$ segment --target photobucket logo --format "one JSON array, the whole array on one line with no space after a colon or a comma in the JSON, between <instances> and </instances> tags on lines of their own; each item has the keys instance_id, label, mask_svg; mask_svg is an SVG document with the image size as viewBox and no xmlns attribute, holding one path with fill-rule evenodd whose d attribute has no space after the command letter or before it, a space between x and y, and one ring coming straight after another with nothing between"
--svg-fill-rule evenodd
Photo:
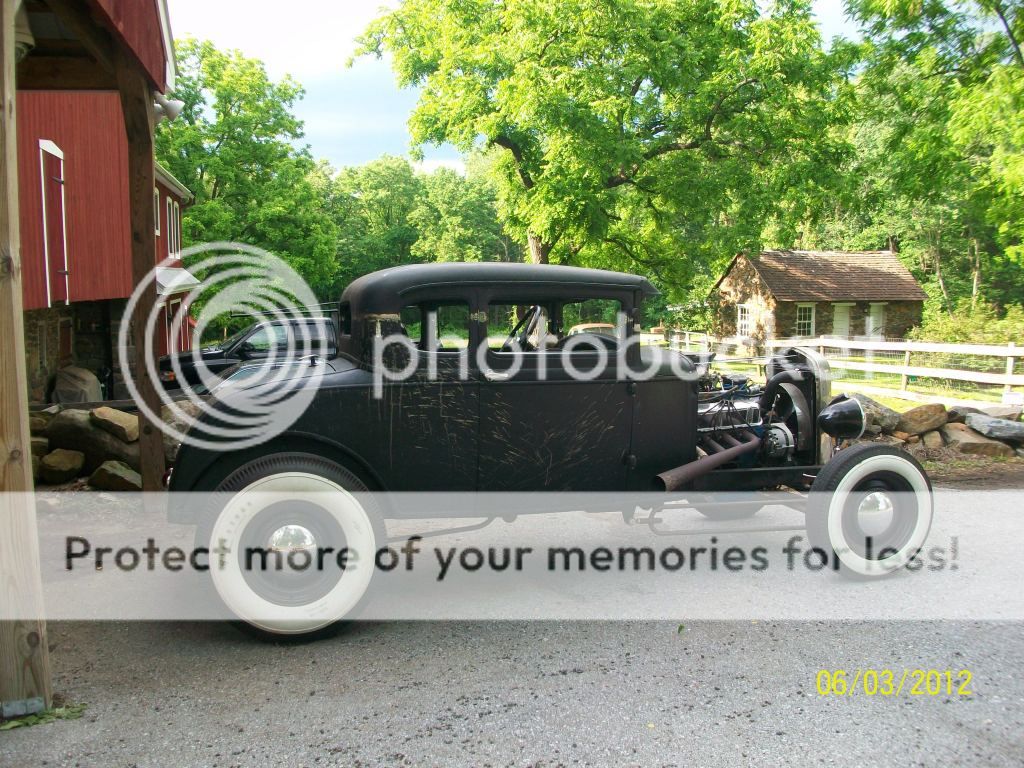
<instances>
[{"instance_id":1,"label":"photobucket logo","mask_svg":"<svg viewBox=\"0 0 1024 768\"><path fill-rule=\"evenodd\" d=\"M529 379L533 381L566 380L585 382L599 380L646 381L658 376L672 376L685 381L695 381L701 377L701 368L676 350L645 345L641 333L625 334L626 316L619 315L616 337L604 334L584 333L557 338L534 345L512 337L496 347L489 338L458 350L443 351L423 349L403 331L384 333L383 329L399 322L398 316L377 319L370 344L374 399L382 399L386 383L398 383L416 379L437 380L441 378L468 381L477 373L482 380L492 382Z\"/></svg>"},{"instance_id":2,"label":"photobucket logo","mask_svg":"<svg viewBox=\"0 0 1024 768\"><path fill-rule=\"evenodd\" d=\"M202 307L195 317L172 313L169 295L160 296L145 320L145 366L152 381L161 382L156 339L167 336L171 372L181 388L170 392L157 384L167 420L152 411L142 399L128 357L129 323L121 323L118 339L118 353L127 388L141 411L171 439L197 447L215 450L242 449L258 445L288 429L310 405L325 368L312 357L329 328L320 329L313 318L318 301L306 282L285 261L262 249L241 243L219 242L190 247L180 254L181 259L202 256L188 267L202 282L173 295L173 302L184 308ZM232 346L250 359L225 380L223 370L213 370L197 342L216 318L233 317L239 326L256 326L246 338L232 338ZM175 269L177 257L161 261L131 293L124 316L131 319L144 292L155 283L166 292L175 290L174 278L188 277ZM186 334L197 341L190 352L174 355Z\"/></svg>"}]
</instances>

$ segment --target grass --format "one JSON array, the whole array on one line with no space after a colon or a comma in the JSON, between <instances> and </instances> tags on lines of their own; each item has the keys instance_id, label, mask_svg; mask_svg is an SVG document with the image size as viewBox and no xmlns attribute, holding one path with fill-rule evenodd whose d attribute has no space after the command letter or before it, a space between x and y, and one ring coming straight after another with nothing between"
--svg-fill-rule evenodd
<instances>
[{"instance_id":1,"label":"grass","mask_svg":"<svg viewBox=\"0 0 1024 768\"><path fill-rule=\"evenodd\" d=\"M74 720L82 717L86 708L86 704L68 704L33 714L0 722L0 732L12 730L17 728L48 724L60 720Z\"/></svg>"}]
</instances>

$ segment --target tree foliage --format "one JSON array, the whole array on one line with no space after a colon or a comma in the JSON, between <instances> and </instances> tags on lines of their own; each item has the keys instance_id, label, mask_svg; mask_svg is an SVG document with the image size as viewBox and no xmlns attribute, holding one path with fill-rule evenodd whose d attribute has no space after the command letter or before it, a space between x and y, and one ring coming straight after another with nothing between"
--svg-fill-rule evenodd
<instances>
[{"instance_id":1,"label":"tree foliage","mask_svg":"<svg viewBox=\"0 0 1024 768\"><path fill-rule=\"evenodd\" d=\"M321 289L336 274L336 228L331 217L324 215L326 170L314 163L307 149L296 145L302 137L302 125L291 112L303 89L289 77L275 83L269 78L262 63L234 51L220 51L210 43L187 39L177 42L176 54L179 71L174 96L186 104L178 119L159 124L156 137L157 158L195 194L195 203L186 212L183 223L183 244L225 240L238 241L262 247L286 259L316 289Z\"/></svg>"},{"instance_id":2,"label":"tree foliage","mask_svg":"<svg viewBox=\"0 0 1024 768\"><path fill-rule=\"evenodd\" d=\"M620 262L650 272L687 279L695 265L759 240L761 219L773 208L779 192L812 168L824 172L835 149L825 138L834 75L805 1L777 2L763 15L753 0L521 0L407 0L374 23L362 38L363 53L390 54L401 85L421 87L421 97L409 123L416 143L452 142L465 151L502 149L496 171L501 209L507 229L529 244L534 261Z\"/></svg>"},{"instance_id":3,"label":"tree foliage","mask_svg":"<svg viewBox=\"0 0 1024 768\"><path fill-rule=\"evenodd\" d=\"M1022 264L1024 233L1024 63L1019 48L1024 19L1021 4L994 0L956 2L905 0L849 0L848 9L863 26L867 39L857 52L861 62L848 136L856 149L844 171L845 183L838 187L803 242L832 247L897 247L933 298L928 307L952 315L966 297L973 306L986 299L1004 307L1024 299Z\"/></svg>"}]
</instances>

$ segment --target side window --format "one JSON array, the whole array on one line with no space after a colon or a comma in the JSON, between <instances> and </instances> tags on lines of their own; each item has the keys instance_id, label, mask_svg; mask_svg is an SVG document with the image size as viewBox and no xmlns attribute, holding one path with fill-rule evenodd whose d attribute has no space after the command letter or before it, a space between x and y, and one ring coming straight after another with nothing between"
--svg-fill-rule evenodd
<instances>
[{"instance_id":1,"label":"side window","mask_svg":"<svg viewBox=\"0 0 1024 768\"><path fill-rule=\"evenodd\" d=\"M416 305L410 305L403 308L400 313L400 322L411 342L417 345L421 344L423 332L423 313L420 307Z\"/></svg>"},{"instance_id":2,"label":"side window","mask_svg":"<svg viewBox=\"0 0 1024 768\"><path fill-rule=\"evenodd\" d=\"M310 320L295 327L295 343L298 356L313 354L333 354L335 350L333 332L327 321Z\"/></svg>"},{"instance_id":3,"label":"side window","mask_svg":"<svg viewBox=\"0 0 1024 768\"><path fill-rule=\"evenodd\" d=\"M268 353L272 348L279 347L283 349L288 345L287 326L283 325L274 325L270 326L265 326L259 329L247 338L246 342L251 345L255 352Z\"/></svg>"},{"instance_id":4,"label":"side window","mask_svg":"<svg viewBox=\"0 0 1024 768\"><path fill-rule=\"evenodd\" d=\"M424 351L446 352L456 352L467 348L469 343L469 305L460 303L409 305L400 311L400 321L411 342Z\"/></svg>"},{"instance_id":5,"label":"side window","mask_svg":"<svg viewBox=\"0 0 1024 768\"><path fill-rule=\"evenodd\" d=\"M551 347L558 339L552 335L549 308L542 305L505 302L490 303L487 312L487 345L490 350L498 352L510 352L516 349L515 342L519 343L518 351L540 351Z\"/></svg>"},{"instance_id":6,"label":"side window","mask_svg":"<svg viewBox=\"0 0 1024 768\"><path fill-rule=\"evenodd\" d=\"M567 337L583 333L597 335L620 341L624 340L626 335L625 319L622 313L621 301L610 299L588 299L564 303L561 308L561 320L560 329L562 336Z\"/></svg>"},{"instance_id":7,"label":"side window","mask_svg":"<svg viewBox=\"0 0 1024 768\"><path fill-rule=\"evenodd\" d=\"M346 303L340 306L338 312L339 334L349 336L352 332L352 323L351 308L350 304Z\"/></svg>"},{"instance_id":8,"label":"side window","mask_svg":"<svg viewBox=\"0 0 1024 768\"><path fill-rule=\"evenodd\" d=\"M468 348L470 336L470 313L468 304L455 303L439 305L430 310L433 319L428 317L428 329L436 340L435 351L458 351Z\"/></svg>"}]
</instances>

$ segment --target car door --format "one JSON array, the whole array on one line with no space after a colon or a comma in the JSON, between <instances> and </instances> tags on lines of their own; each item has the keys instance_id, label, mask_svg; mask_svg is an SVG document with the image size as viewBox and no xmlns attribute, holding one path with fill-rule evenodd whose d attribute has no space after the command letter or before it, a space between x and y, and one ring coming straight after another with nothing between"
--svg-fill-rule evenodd
<instances>
[{"instance_id":1,"label":"car door","mask_svg":"<svg viewBox=\"0 0 1024 768\"><path fill-rule=\"evenodd\" d=\"M399 333L415 352L417 363L415 370L383 385L379 401L375 404L387 442L387 453L383 460L389 489L400 491L472 491L476 489L479 403L477 382L468 364L471 330L469 302L411 304L402 310ZM402 355L401 344L392 344L392 350Z\"/></svg>"},{"instance_id":2,"label":"car door","mask_svg":"<svg viewBox=\"0 0 1024 768\"><path fill-rule=\"evenodd\" d=\"M626 487L632 423L632 386L618 372L613 339L605 356L581 343L573 353L559 347L568 337L563 334L572 325L594 318L568 317L562 301L492 294L486 304L487 332L481 342L480 394L479 485L480 491L593 491L618 490ZM528 342L527 351L519 353L505 348L506 336L532 307L542 308L534 329L522 328L518 333ZM604 305L621 309L621 301L606 299Z\"/></svg>"}]
</instances>

